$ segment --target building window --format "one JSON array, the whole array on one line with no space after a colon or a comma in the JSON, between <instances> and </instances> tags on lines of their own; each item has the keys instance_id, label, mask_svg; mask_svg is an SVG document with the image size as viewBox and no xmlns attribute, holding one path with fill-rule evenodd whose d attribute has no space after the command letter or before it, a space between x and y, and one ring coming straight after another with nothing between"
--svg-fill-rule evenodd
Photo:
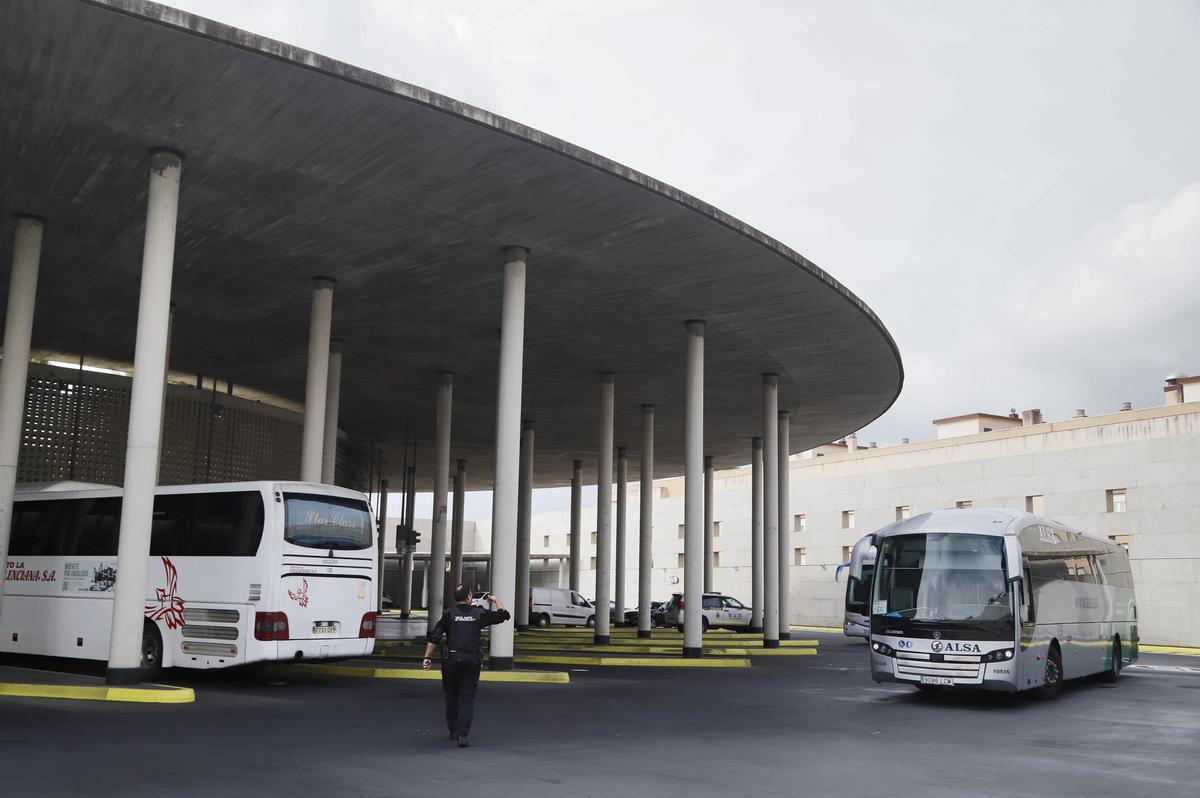
<instances>
[{"instance_id":1,"label":"building window","mask_svg":"<svg viewBox=\"0 0 1200 798\"><path fill-rule=\"evenodd\" d=\"M550 548L550 535L544 535L543 548Z\"/></svg>"},{"instance_id":2,"label":"building window","mask_svg":"<svg viewBox=\"0 0 1200 798\"><path fill-rule=\"evenodd\" d=\"M842 513L842 529L855 529L855 511L851 510L844 510Z\"/></svg>"},{"instance_id":3,"label":"building window","mask_svg":"<svg viewBox=\"0 0 1200 798\"><path fill-rule=\"evenodd\" d=\"M677 568L685 568L685 554L680 552L677 556Z\"/></svg>"},{"instance_id":4,"label":"building window","mask_svg":"<svg viewBox=\"0 0 1200 798\"><path fill-rule=\"evenodd\" d=\"M1107 512L1114 513L1122 513L1126 511L1126 489L1111 489L1106 491Z\"/></svg>"},{"instance_id":5,"label":"building window","mask_svg":"<svg viewBox=\"0 0 1200 798\"><path fill-rule=\"evenodd\" d=\"M713 521L713 537L720 537L720 530L721 522L717 521Z\"/></svg>"},{"instance_id":6,"label":"building window","mask_svg":"<svg viewBox=\"0 0 1200 798\"><path fill-rule=\"evenodd\" d=\"M1128 552L1130 548L1131 536L1127 534L1118 534L1114 535L1109 535L1108 539L1119 544Z\"/></svg>"},{"instance_id":7,"label":"building window","mask_svg":"<svg viewBox=\"0 0 1200 798\"><path fill-rule=\"evenodd\" d=\"M973 505L972 500L964 500L955 502L955 507L959 509L970 509Z\"/></svg>"},{"instance_id":8,"label":"building window","mask_svg":"<svg viewBox=\"0 0 1200 798\"><path fill-rule=\"evenodd\" d=\"M793 564L801 566L807 565L807 552L805 547L798 547L794 549L794 555Z\"/></svg>"},{"instance_id":9,"label":"building window","mask_svg":"<svg viewBox=\"0 0 1200 798\"><path fill-rule=\"evenodd\" d=\"M597 557L594 556L590 558L590 569L595 571L597 566Z\"/></svg>"},{"instance_id":10,"label":"building window","mask_svg":"<svg viewBox=\"0 0 1200 798\"><path fill-rule=\"evenodd\" d=\"M849 562L851 555L851 546L842 546L842 562Z\"/></svg>"},{"instance_id":11,"label":"building window","mask_svg":"<svg viewBox=\"0 0 1200 798\"><path fill-rule=\"evenodd\" d=\"M720 567L720 552L714 551L712 556L713 558L712 564L714 568Z\"/></svg>"},{"instance_id":12,"label":"building window","mask_svg":"<svg viewBox=\"0 0 1200 798\"><path fill-rule=\"evenodd\" d=\"M911 507L906 505L907 506L895 506L895 520L900 521L908 519L911 517Z\"/></svg>"},{"instance_id":13,"label":"building window","mask_svg":"<svg viewBox=\"0 0 1200 798\"><path fill-rule=\"evenodd\" d=\"M802 532L806 531L806 516L804 513L794 514L793 523L793 532Z\"/></svg>"},{"instance_id":14,"label":"building window","mask_svg":"<svg viewBox=\"0 0 1200 798\"><path fill-rule=\"evenodd\" d=\"M591 544L597 544L598 540L598 535L597 531L591 531Z\"/></svg>"},{"instance_id":15,"label":"building window","mask_svg":"<svg viewBox=\"0 0 1200 798\"><path fill-rule=\"evenodd\" d=\"M566 533L566 545L569 547L571 543L572 534L570 532Z\"/></svg>"},{"instance_id":16,"label":"building window","mask_svg":"<svg viewBox=\"0 0 1200 798\"><path fill-rule=\"evenodd\" d=\"M684 524L679 524L677 530L677 537L681 540L685 539L686 528Z\"/></svg>"},{"instance_id":17,"label":"building window","mask_svg":"<svg viewBox=\"0 0 1200 798\"><path fill-rule=\"evenodd\" d=\"M1025 504L1026 512L1037 515L1044 515L1044 495L1030 495L1025 497Z\"/></svg>"}]
</instances>

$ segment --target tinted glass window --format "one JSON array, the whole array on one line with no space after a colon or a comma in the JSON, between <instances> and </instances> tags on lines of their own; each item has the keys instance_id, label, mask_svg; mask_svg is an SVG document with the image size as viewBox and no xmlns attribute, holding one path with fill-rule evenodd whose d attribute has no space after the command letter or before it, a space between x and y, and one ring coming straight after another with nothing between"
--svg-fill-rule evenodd
<instances>
[{"instance_id":1,"label":"tinted glass window","mask_svg":"<svg viewBox=\"0 0 1200 798\"><path fill-rule=\"evenodd\" d=\"M262 533L264 513L262 499L257 491L155 496L151 527L150 555L157 556L252 556L256 554ZM40 555L59 556L117 556L122 503L120 497L20 502L15 506L11 554L22 556Z\"/></svg>"},{"instance_id":2,"label":"tinted glass window","mask_svg":"<svg viewBox=\"0 0 1200 798\"><path fill-rule=\"evenodd\" d=\"M310 548L336 550L359 550L371 548L374 536L368 507L365 501L304 494L285 494L286 519L285 540L291 544Z\"/></svg>"},{"instance_id":3,"label":"tinted glass window","mask_svg":"<svg viewBox=\"0 0 1200 798\"><path fill-rule=\"evenodd\" d=\"M9 549L9 556L32 556L61 554L64 547L60 522L64 501L37 501L14 503Z\"/></svg>"},{"instance_id":4,"label":"tinted glass window","mask_svg":"<svg viewBox=\"0 0 1200 798\"><path fill-rule=\"evenodd\" d=\"M1110 586L1124 588L1133 588L1133 581L1128 556L1125 552L1120 551L1101 556L1098 558L1101 571L1103 572L1105 579Z\"/></svg>"},{"instance_id":5,"label":"tinted glass window","mask_svg":"<svg viewBox=\"0 0 1200 798\"><path fill-rule=\"evenodd\" d=\"M720 609L722 605L720 597L709 597L707 596L703 598L703 609L707 610L711 609L715 610Z\"/></svg>"},{"instance_id":6,"label":"tinted glass window","mask_svg":"<svg viewBox=\"0 0 1200 798\"><path fill-rule=\"evenodd\" d=\"M63 554L85 556L115 556L118 550L121 504L121 499L117 497L77 500L66 502L69 506L65 514L70 537L74 538L73 542Z\"/></svg>"},{"instance_id":7,"label":"tinted glass window","mask_svg":"<svg viewBox=\"0 0 1200 798\"><path fill-rule=\"evenodd\" d=\"M263 533L264 513L262 498L257 491L212 493L156 496L151 531L151 554L157 556L255 556Z\"/></svg>"}]
</instances>

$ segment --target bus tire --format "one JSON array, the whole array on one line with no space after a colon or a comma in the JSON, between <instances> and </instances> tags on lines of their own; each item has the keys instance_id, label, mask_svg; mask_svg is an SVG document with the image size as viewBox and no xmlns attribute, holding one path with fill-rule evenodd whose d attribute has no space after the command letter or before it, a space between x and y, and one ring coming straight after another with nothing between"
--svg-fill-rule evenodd
<instances>
[{"instance_id":1,"label":"bus tire","mask_svg":"<svg viewBox=\"0 0 1200 798\"><path fill-rule=\"evenodd\" d=\"M1114 636L1112 646L1110 667L1103 675L1103 681L1110 683L1117 683L1120 677L1122 661L1122 649L1119 636Z\"/></svg>"},{"instance_id":2,"label":"bus tire","mask_svg":"<svg viewBox=\"0 0 1200 798\"><path fill-rule=\"evenodd\" d=\"M161 635L156 624L146 619L143 629L141 667L141 676L143 681L152 681L158 678L162 669L163 647Z\"/></svg>"},{"instance_id":3,"label":"bus tire","mask_svg":"<svg viewBox=\"0 0 1200 798\"><path fill-rule=\"evenodd\" d=\"M1050 647L1046 659L1046 667L1044 684L1035 689L1035 696L1041 700L1048 700L1057 697L1062 690L1063 680L1061 652L1056 640Z\"/></svg>"}]
</instances>

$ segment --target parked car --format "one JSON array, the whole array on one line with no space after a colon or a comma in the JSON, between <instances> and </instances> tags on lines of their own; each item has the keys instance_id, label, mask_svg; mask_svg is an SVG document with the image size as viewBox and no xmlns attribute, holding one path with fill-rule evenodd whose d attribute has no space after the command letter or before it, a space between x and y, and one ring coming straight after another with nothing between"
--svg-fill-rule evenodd
<instances>
[{"instance_id":1,"label":"parked car","mask_svg":"<svg viewBox=\"0 0 1200 798\"><path fill-rule=\"evenodd\" d=\"M752 615L751 609L738 600L719 593L702 593L702 627L705 631L711 628L723 628L746 629L750 627ZM683 595L676 592L668 603L668 607L664 615L665 625L674 625L679 633L684 631L684 616L685 608Z\"/></svg>"},{"instance_id":2,"label":"parked car","mask_svg":"<svg viewBox=\"0 0 1200 798\"><path fill-rule=\"evenodd\" d=\"M491 606L489 599L490 597L490 593L486 591L482 591L473 593L471 605L490 610Z\"/></svg>"},{"instance_id":3,"label":"parked car","mask_svg":"<svg viewBox=\"0 0 1200 798\"><path fill-rule=\"evenodd\" d=\"M532 587L530 591L529 621L531 625L543 627L553 624L595 626L595 610L593 604L578 593L564 588Z\"/></svg>"},{"instance_id":4,"label":"parked car","mask_svg":"<svg viewBox=\"0 0 1200 798\"><path fill-rule=\"evenodd\" d=\"M637 626L639 622L640 608L636 608L625 611L625 625L630 626ZM659 625L657 618L660 618L660 608L666 603L659 601L651 601L651 627Z\"/></svg>"}]
</instances>

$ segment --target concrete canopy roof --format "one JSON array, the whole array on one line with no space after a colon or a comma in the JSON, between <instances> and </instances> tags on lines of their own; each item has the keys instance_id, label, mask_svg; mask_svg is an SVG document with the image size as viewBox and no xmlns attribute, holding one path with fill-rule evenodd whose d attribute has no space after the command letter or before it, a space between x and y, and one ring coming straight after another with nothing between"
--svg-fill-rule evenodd
<instances>
[{"instance_id":1,"label":"concrete canopy roof","mask_svg":"<svg viewBox=\"0 0 1200 798\"><path fill-rule=\"evenodd\" d=\"M153 3L130 0L4 0L0 32L0 200L4 213L35 213L47 219L33 346L69 351L132 362L148 174L147 148L170 147L184 153L173 297L176 309L170 365L303 401L312 276L335 276L334 335L344 341L341 427L354 437L381 445L395 486L405 424L416 430L421 443L420 482L428 485L438 371L456 372L452 458L466 458L472 488L491 486L503 246L516 244L531 249L526 296L524 417L536 421L535 483L544 486L569 483L572 459L584 459L586 479L595 481L599 371L616 373L616 445L628 447L634 479L640 439L640 405L656 406L656 476L682 473L686 319L706 320L705 446L720 468L749 462L750 437L762 433L761 373L779 373L781 408L792 411L791 450L803 450L861 428L893 404L904 380L893 338L869 308L824 271L776 240L670 186L538 131L417 87ZM4 242L11 241L12 219L3 219Z\"/></svg>"}]
</instances>

